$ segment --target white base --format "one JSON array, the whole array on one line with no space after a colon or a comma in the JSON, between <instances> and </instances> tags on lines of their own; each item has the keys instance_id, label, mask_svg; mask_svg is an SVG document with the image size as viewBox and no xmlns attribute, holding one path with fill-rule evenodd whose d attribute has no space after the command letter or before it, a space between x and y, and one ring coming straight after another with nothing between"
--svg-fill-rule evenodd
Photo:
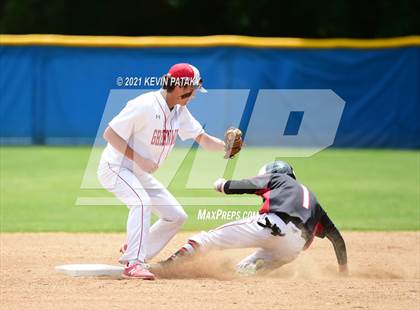
<instances>
[{"instance_id":1,"label":"white base","mask_svg":"<svg viewBox=\"0 0 420 310\"><path fill-rule=\"evenodd\" d=\"M72 276L76 277L81 276L110 276L117 277L121 276L124 269L123 267L103 264L71 264L69 265L63 265L55 267L56 271Z\"/></svg>"}]
</instances>

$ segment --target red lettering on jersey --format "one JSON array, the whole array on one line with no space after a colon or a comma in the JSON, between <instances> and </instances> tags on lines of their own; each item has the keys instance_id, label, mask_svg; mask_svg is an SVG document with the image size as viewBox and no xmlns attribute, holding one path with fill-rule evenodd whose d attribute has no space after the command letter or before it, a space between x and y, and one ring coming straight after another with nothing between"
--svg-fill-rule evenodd
<instances>
[{"instance_id":1,"label":"red lettering on jersey","mask_svg":"<svg viewBox=\"0 0 420 310\"><path fill-rule=\"evenodd\" d=\"M155 144L156 136L156 130L157 132L156 128L153 133L152 138L150 143L153 145Z\"/></svg>"},{"instance_id":2,"label":"red lettering on jersey","mask_svg":"<svg viewBox=\"0 0 420 310\"><path fill-rule=\"evenodd\" d=\"M160 132L160 136L159 145L163 146L165 141L165 130L161 130Z\"/></svg>"},{"instance_id":3,"label":"red lettering on jersey","mask_svg":"<svg viewBox=\"0 0 420 310\"><path fill-rule=\"evenodd\" d=\"M173 144L174 140L175 132L176 131L172 130L171 131L168 143L169 145L173 145L174 143Z\"/></svg>"},{"instance_id":4,"label":"red lettering on jersey","mask_svg":"<svg viewBox=\"0 0 420 310\"><path fill-rule=\"evenodd\" d=\"M150 143L153 145L165 146L166 145L171 145L175 144L177 135L178 133L178 129L174 130L173 129L169 130L163 130L155 129L153 133L152 138Z\"/></svg>"},{"instance_id":5,"label":"red lettering on jersey","mask_svg":"<svg viewBox=\"0 0 420 310\"><path fill-rule=\"evenodd\" d=\"M159 145L160 135L160 130L156 130L156 134L155 145Z\"/></svg>"},{"instance_id":6,"label":"red lettering on jersey","mask_svg":"<svg viewBox=\"0 0 420 310\"><path fill-rule=\"evenodd\" d=\"M162 130L158 130L158 137L156 143L156 145L162 145Z\"/></svg>"},{"instance_id":7,"label":"red lettering on jersey","mask_svg":"<svg viewBox=\"0 0 420 310\"><path fill-rule=\"evenodd\" d=\"M166 145L168 135L169 131L169 130L164 129L163 132L163 138L162 145Z\"/></svg>"}]
</instances>

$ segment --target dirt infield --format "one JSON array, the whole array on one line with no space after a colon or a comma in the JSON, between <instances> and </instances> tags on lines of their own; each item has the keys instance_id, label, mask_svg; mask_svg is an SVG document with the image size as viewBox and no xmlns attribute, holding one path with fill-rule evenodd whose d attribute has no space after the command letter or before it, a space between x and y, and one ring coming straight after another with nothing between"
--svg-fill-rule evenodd
<instances>
[{"instance_id":1,"label":"dirt infield","mask_svg":"<svg viewBox=\"0 0 420 310\"><path fill-rule=\"evenodd\" d=\"M160 277L157 281L143 281L106 278L74 278L56 273L53 268L57 265L76 263L99 263L116 264L119 246L124 239L123 234L1 234L1 309L201 309L400 309L419 309L420 301L420 232L388 233L347 233L343 234L348 244L350 276L346 278L337 277L334 251L328 241L317 239L308 251L302 253L296 261L263 277L238 277L231 270L234 263L252 250L235 250L215 253L198 259L192 264L186 264ZM191 233L178 234L157 259L164 258L179 247Z\"/></svg>"}]
</instances>

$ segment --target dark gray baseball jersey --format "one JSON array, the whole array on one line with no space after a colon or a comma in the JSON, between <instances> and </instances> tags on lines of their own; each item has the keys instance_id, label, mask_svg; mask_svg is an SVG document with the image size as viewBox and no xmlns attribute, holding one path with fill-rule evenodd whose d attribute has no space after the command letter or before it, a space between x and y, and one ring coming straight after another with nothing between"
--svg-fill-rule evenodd
<instances>
[{"instance_id":1,"label":"dark gray baseball jersey","mask_svg":"<svg viewBox=\"0 0 420 310\"><path fill-rule=\"evenodd\" d=\"M303 231L307 240L305 248L308 248L315 236L321 238L327 237L333 243L339 264L345 264L347 260L346 251L344 241L335 226L317 200L314 194L301 184L286 174L274 173L241 180L228 180L223 187L224 194L255 194L262 197L263 203L259 213L275 213L286 222L292 221L295 225Z\"/></svg>"}]
</instances>

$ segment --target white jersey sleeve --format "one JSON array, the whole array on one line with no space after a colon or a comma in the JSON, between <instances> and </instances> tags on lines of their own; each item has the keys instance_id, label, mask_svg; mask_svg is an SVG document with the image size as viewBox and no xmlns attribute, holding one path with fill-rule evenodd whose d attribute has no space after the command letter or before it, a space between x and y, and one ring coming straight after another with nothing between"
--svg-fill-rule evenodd
<instances>
[{"instance_id":1,"label":"white jersey sleeve","mask_svg":"<svg viewBox=\"0 0 420 310\"><path fill-rule=\"evenodd\" d=\"M199 135L205 132L204 131L204 130L200 124L192 115L187 108L186 106L180 108L179 113L179 129L178 133L181 139L184 141L188 139L194 139Z\"/></svg>"},{"instance_id":2,"label":"white jersey sleeve","mask_svg":"<svg viewBox=\"0 0 420 310\"><path fill-rule=\"evenodd\" d=\"M121 111L118 115L117 115L109 122L109 126L122 138L126 141L128 141L132 134L141 130L142 127L144 126L147 119L146 103L136 100L130 100L127 104Z\"/></svg>"}]
</instances>

